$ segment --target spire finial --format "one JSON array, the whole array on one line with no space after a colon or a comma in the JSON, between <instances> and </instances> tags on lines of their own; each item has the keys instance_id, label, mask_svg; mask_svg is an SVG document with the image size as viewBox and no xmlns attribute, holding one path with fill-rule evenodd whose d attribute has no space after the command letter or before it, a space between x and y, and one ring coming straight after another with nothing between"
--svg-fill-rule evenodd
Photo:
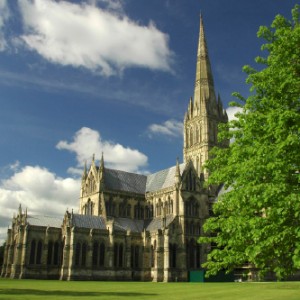
<instances>
[{"instance_id":1,"label":"spire finial","mask_svg":"<svg viewBox=\"0 0 300 300\"><path fill-rule=\"evenodd\" d=\"M102 152L100 164L100 169L103 170L104 168L104 155L102 150Z\"/></svg>"},{"instance_id":2,"label":"spire finial","mask_svg":"<svg viewBox=\"0 0 300 300\"><path fill-rule=\"evenodd\" d=\"M175 179L175 183L178 184L180 183L180 176L181 178L180 169L179 163L179 159L178 156L176 160L176 164Z\"/></svg>"},{"instance_id":3,"label":"spire finial","mask_svg":"<svg viewBox=\"0 0 300 300\"><path fill-rule=\"evenodd\" d=\"M85 160L83 173L82 176L82 180L85 180L87 176L87 161Z\"/></svg>"}]
</instances>

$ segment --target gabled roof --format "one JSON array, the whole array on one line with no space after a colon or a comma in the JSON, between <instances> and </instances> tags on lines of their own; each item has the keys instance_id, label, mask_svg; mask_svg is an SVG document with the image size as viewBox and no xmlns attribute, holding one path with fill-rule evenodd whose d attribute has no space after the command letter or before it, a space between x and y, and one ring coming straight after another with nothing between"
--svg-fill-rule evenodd
<instances>
[{"instance_id":1,"label":"gabled roof","mask_svg":"<svg viewBox=\"0 0 300 300\"><path fill-rule=\"evenodd\" d=\"M147 176L146 192L151 192L156 191L170 187L174 185L175 183L175 178L176 166L166 169L162 170L158 172ZM185 163L179 164L181 176L185 167Z\"/></svg>"},{"instance_id":2,"label":"gabled roof","mask_svg":"<svg viewBox=\"0 0 300 300\"><path fill-rule=\"evenodd\" d=\"M37 226L48 227L61 228L63 220L63 217L59 218L60 217L55 217L39 215L28 215L26 220L29 225Z\"/></svg>"},{"instance_id":3,"label":"gabled roof","mask_svg":"<svg viewBox=\"0 0 300 300\"><path fill-rule=\"evenodd\" d=\"M129 192L140 194L144 194L145 192L146 180L147 182L147 176L139 174L131 173L119 170L108 169L106 168L105 167L104 176L105 187L110 190Z\"/></svg>"}]
</instances>

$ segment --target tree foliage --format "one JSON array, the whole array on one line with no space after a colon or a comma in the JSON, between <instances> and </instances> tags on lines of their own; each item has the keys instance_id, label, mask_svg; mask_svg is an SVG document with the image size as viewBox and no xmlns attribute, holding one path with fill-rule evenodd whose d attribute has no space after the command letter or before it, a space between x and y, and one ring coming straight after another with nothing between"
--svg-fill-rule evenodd
<instances>
[{"instance_id":1,"label":"tree foliage","mask_svg":"<svg viewBox=\"0 0 300 300\"><path fill-rule=\"evenodd\" d=\"M260 26L258 36L266 41L261 50L267 53L266 57L257 57L256 62L261 66L259 71L247 65L243 70L249 75L246 81L250 86L250 96L246 99L237 93L233 93L238 99L232 106L242 106L242 111L236 115L238 119L229 122L220 129L219 138L232 140L228 148L214 148L211 153L211 158L206 165L210 173L209 184L223 184L227 192L220 196L214 207L214 217L208 219L204 226L205 236L199 238L201 243L214 243L217 247L208 254L208 260L204 265L208 270L208 274L214 274L221 269L231 270L248 262L259 269L261 273L274 272L279 279L289 276L300 266L300 160L300 33L299 16L300 6L296 5L292 11L292 21L287 20L282 15L277 15L270 27Z\"/></svg>"}]
</instances>

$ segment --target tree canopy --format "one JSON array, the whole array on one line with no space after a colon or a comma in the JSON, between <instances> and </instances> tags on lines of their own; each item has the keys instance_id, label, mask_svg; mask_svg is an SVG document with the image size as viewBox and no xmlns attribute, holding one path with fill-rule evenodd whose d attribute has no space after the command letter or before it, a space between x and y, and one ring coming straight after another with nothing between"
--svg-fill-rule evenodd
<instances>
[{"instance_id":1,"label":"tree canopy","mask_svg":"<svg viewBox=\"0 0 300 300\"><path fill-rule=\"evenodd\" d=\"M220 127L219 140L232 140L228 148L214 148L211 153L211 159L205 164L211 175L208 180L209 184L223 184L226 192L219 196L213 210L215 214L204 223L204 235L198 240L202 243L212 243L217 246L208 254L208 260L203 266L208 269L208 274L213 274L222 269L231 270L248 262L263 273L274 272L279 280L288 276L300 267L300 178L300 33L299 16L300 6L296 5L292 10L292 19L289 20L278 14L270 27L260 26L257 36L266 40L261 49L267 55L255 58L260 70L245 65L244 70L248 75L246 83L250 84L250 96L246 98L237 93L233 93L238 100L230 105L241 107L241 112L236 115L237 118Z\"/></svg>"}]
</instances>

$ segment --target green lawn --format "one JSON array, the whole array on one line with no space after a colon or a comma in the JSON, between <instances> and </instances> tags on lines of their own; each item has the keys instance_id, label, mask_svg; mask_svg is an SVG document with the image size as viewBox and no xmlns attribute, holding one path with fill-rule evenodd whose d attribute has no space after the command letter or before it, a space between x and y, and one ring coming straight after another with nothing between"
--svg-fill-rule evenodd
<instances>
[{"instance_id":1,"label":"green lawn","mask_svg":"<svg viewBox=\"0 0 300 300\"><path fill-rule=\"evenodd\" d=\"M20 299L24 300L29 299L57 300L64 299L114 299L156 299L172 300L179 299L197 299L209 300L214 299L223 300L227 299L232 300L238 299L239 300L249 299L253 300L280 300L284 299L293 300L300 300L300 282L260 283L156 283L134 282L94 282L70 281L72 282L58 281L30 280L18 280L0 279L0 299Z\"/></svg>"}]
</instances>

